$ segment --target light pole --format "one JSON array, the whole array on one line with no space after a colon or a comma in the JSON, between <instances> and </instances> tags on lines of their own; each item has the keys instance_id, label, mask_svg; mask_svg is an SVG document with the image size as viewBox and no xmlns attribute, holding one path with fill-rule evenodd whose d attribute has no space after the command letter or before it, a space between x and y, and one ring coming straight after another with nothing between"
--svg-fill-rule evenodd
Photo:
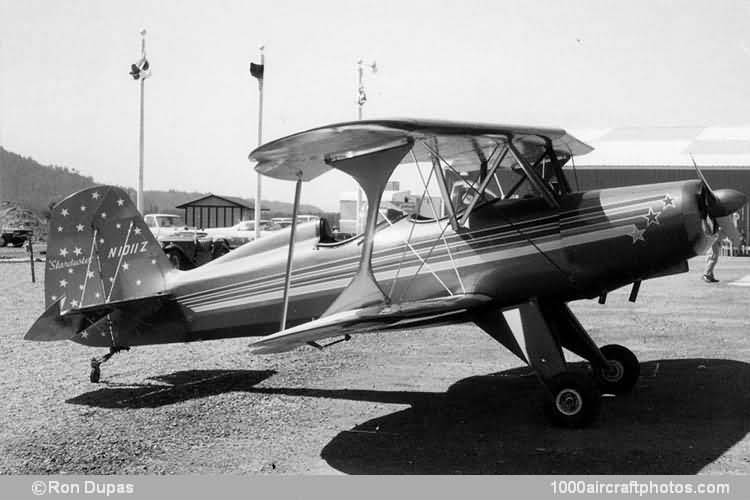
<instances>
[{"instance_id":1,"label":"light pole","mask_svg":"<svg viewBox=\"0 0 750 500\"><path fill-rule=\"evenodd\" d=\"M258 146L262 145L262 130L263 108L263 93L264 71L264 45L259 47L260 53L260 70L259 75L257 65L254 72L251 64L251 74L258 79L259 93L258 137L257 138ZM261 199L262 191L261 187L262 177L259 171L256 175L256 194L254 206L255 210L254 214L255 236L256 239L260 238L261 204Z\"/></svg>"},{"instance_id":2,"label":"light pole","mask_svg":"<svg viewBox=\"0 0 750 500\"><path fill-rule=\"evenodd\" d=\"M137 190L137 208L140 213L143 213L144 204L143 191L144 163L144 89L145 77L140 77L140 114L139 137L139 164ZM145 37L147 32L145 28L140 29L141 41L141 61L146 61L146 48L145 50L146 41Z\"/></svg>"},{"instance_id":3,"label":"light pole","mask_svg":"<svg viewBox=\"0 0 750 500\"><path fill-rule=\"evenodd\" d=\"M357 63L357 119L362 121L363 115L363 107L367 99L363 81L364 67L366 66L370 68L373 74L377 73L377 65L375 61L367 64L360 58ZM359 235L362 231L360 217L362 202L362 192L358 183L357 185L356 212L355 233Z\"/></svg>"}]
</instances>

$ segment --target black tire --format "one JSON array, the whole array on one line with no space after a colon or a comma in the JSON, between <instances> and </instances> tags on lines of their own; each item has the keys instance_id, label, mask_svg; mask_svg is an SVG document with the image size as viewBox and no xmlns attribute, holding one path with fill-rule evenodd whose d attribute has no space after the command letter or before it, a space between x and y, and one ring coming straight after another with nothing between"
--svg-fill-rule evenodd
<instances>
[{"instance_id":1,"label":"black tire","mask_svg":"<svg viewBox=\"0 0 750 500\"><path fill-rule=\"evenodd\" d=\"M229 244L224 240L214 242L212 253L212 259L215 259L229 253L230 249Z\"/></svg>"},{"instance_id":2,"label":"black tire","mask_svg":"<svg viewBox=\"0 0 750 500\"><path fill-rule=\"evenodd\" d=\"M637 382L640 374L640 365L638 359L630 350L623 346L615 344L604 346L600 349L605 358L613 363L608 370L596 370L596 378L600 388L603 393L616 394L622 394L630 392Z\"/></svg>"},{"instance_id":3,"label":"black tire","mask_svg":"<svg viewBox=\"0 0 750 500\"><path fill-rule=\"evenodd\" d=\"M174 268L182 270L184 265L183 258L179 251L173 250L169 250L165 252L168 259Z\"/></svg>"},{"instance_id":4,"label":"black tire","mask_svg":"<svg viewBox=\"0 0 750 500\"><path fill-rule=\"evenodd\" d=\"M12 246L16 248L22 247L24 245L25 241L26 240L21 239L19 240L13 240L12 242Z\"/></svg>"},{"instance_id":5,"label":"black tire","mask_svg":"<svg viewBox=\"0 0 750 500\"><path fill-rule=\"evenodd\" d=\"M601 394L596 384L590 375L580 372L564 372L554 377L548 384L549 393L546 405L546 412L549 419L556 425L569 428L583 428L592 423L599 416L601 405Z\"/></svg>"},{"instance_id":6,"label":"black tire","mask_svg":"<svg viewBox=\"0 0 750 500\"><path fill-rule=\"evenodd\" d=\"M99 383L101 373L100 368L100 364L95 358L91 360L90 381L92 383Z\"/></svg>"}]
</instances>

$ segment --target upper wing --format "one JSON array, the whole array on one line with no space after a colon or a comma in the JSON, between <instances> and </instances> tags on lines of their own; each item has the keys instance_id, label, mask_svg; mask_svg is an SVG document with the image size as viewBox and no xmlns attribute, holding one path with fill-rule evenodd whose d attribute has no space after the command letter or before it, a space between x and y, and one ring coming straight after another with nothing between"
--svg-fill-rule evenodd
<instances>
[{"instance_id":1,"label":"upper wing","mask_svg":"<svg viewBox=\"0 0 750 500\"><path fill-rule=\"evenodd\" d=\"M592 148L561 129L482 124L432 120L395 119L391 120L373 120L341 123L312 129L270 142L254 150L248 158L257 162L256 170L264 175L285 180L311 180L331 169L330 160L343 156L357 156L391 147L406 140L415 142L424 141L429 144L457 170L477 166L483 157L488 157L499 144L512 138L518 149L532 157L549 141L559 156L566 158L591 152ZM418 161L429 160L430 152L424 148L415 147L413 151Z\"/></svg>"},{"instance_id":2,"label":"upper wing","mask_svg":"<svg viewBox=\"0 0 750 500\"><path fill-rule=\"evenodd\" d=\"M249 345L254 354L263 354L284 352L317 340L354 333L363 333L390 328L405 327L412 323L459 313L486 305L492 300L489 296L478 294L464 294L405 303L386 305L378 305L339 312L269 335Z\"/></svg>"}]
</instances>

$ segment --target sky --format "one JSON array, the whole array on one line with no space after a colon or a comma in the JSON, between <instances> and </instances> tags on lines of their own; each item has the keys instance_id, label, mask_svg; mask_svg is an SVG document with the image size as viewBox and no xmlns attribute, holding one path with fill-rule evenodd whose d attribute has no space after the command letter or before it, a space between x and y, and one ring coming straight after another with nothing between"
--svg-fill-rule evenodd
<instances>
[{"instance_id":1,"label":"sky","mask_svg":"<svg viewBox=\"0 0 750 500\"><path fill-rule=\"evenodd\" d=\"M145 188L190 190L254 198L257 177L247 156L258 144L258 84L248 71L250 61L259 62L259 46L265 46L263 141L326 124L357 119L356 60L377 61L378 72L364 74L368 100L364 108L364 118L413 117L561 127L570 131L625 126L738 126L750 124L750 1L712 0L443 1L363 0L270 1L0 0L0 146L43 163L67 166L103 182L135 187L137 177L139 90L127 71L140 57L140 28L147 28L146 45L153 76L145 82ZM355 188L352 179L333 171L303 186L303 201L328 210L338 209L338 192ZM293 183L265 179L262 198L292 201Z\"/></svg>"}]
</instances>

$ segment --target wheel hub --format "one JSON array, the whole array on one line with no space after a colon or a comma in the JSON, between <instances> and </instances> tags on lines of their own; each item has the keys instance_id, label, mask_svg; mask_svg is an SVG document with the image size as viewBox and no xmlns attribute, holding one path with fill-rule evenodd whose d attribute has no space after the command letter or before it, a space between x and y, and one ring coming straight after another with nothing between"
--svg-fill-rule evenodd
<instances>
[{"instance_id":1,"label":"wheel hub","mask_svg":"<svg viewBox=\"0 0 750 500\"><path fill-rule=\"evenodd\" d=\"M614 360L610 360L605 368L602 372L602 378L607 382L614 383L619 382L623 378L624 374L624 367L622 363L618 361Z\"/></svg>"},{"instance_id":2,"label":"wheel hub","mask_svg":"<svg viewBox=\"0 0 750 500\"><path fill-rule=\"evenodd\" d=\"M575 415L581 411L583 404L583 399L580 393L574 389L566 388L559 391L555 399L556 408L561 413L567 416Z\"/></svg>"}]
</instances>

